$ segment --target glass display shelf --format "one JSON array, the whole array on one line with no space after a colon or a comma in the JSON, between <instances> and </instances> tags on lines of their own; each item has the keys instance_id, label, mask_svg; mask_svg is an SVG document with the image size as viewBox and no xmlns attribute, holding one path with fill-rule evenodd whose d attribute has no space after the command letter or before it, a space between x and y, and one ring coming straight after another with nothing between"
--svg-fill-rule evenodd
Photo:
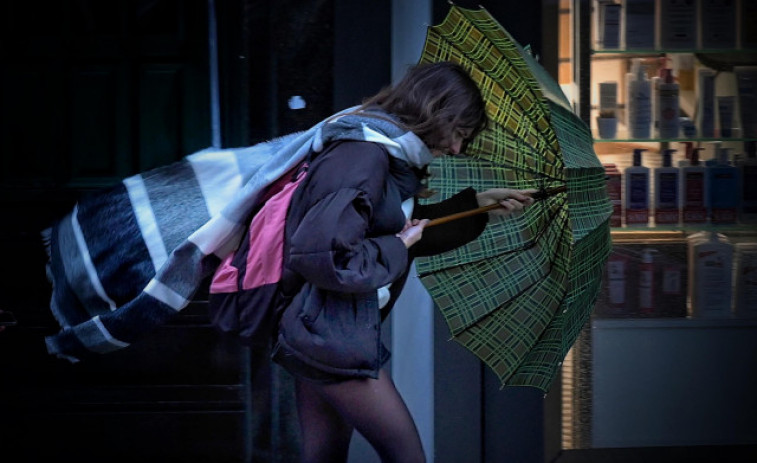
<instances>
[{"instance_id":1,"label":"glass display shelf","mask_svg":"<svg viewBox=\"0 0 757 463\"><path fill-rule=\"evenodd\" d=\"M672 242L685 241L687 236L702 231L713 231L734 237L757 238L757 224L724 224L720 225L710 224L693 224L689 225L652 226L644 227L611 227L611 235L614 242L619 242L623 241L627 242L648 241L667 241Z\"/></svg>"},{"instance_id":2,"label":"glass display shelf","mask_svg":"<svg viewBox=\"0 0 757 463\"><path fill-rule=\"evenodd\" d=\"M757 141L757 137L733 137L725 138L721 137L713 138L704 138L700 137L688 138L681 137L673 138L641 138L619 137L614 138L594 138L594 143L612 143L623 142L646 143L684 142L746 142Z\"/></svg>"},{"instance_id":3,"label":"glass display shelf","mask_svg":"<svg viewBox=\"0 0 757 463\"><path fill-rule=\"evenodd\" d=\"M682 54L686 53L697 54L742 55L740 54L757 56L757 49L592 49L590 54L606 55L610 55L614 54L619 55L634 55L651 56L666 54Z\"/></svg>"},{"instance_id":4,"label":"glass display shelf","mask_svg":"<svg viewBox=\"0 0 757 463\"><path fill-rule=\"evenodd\" d=\"M659 317L637 318L632 317L624 318L607 318L593 317L592 322L592 329L627 329L632 328L636 329L641 328L682 329L703 328L707 329L714 328L748 328L753 329L757 328L757 318L740 318L733 316L718 318L698 318L687 316L685 317Z\"/></svg>"}]
</instances>

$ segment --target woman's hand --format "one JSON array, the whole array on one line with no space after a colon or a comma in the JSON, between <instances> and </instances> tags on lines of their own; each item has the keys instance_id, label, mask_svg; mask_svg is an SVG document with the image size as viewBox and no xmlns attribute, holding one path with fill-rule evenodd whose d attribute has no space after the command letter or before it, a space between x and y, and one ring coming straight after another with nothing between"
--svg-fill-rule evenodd
<instances>
[{"instance_id":1,"label":"woman's hand","mask_svg":"<svg viewBox=\"0 0 757 463\"><path fill-rule=\"evenodd\" d=\"M521 211L526 207L534 203L534 199L530 195L537 192L537 189L531 189L519 190L503 188L493 188L477 194L476 196L479 207L491 205L497 203L502 207L490 211L490 214L504 216L508 216L514 212Z\"/></svg>"},{"instance_id":2,"label":"woman's hand","mask_svg":"<svg viewBox=\"0 0 757 463\"><path fill-rule=\"evenodd\" d=\"M421 239L422 235L423 229L429 221L428 219L414 219L411 221L407 220L401 232L397 233L396 236L401 239L407 248L409 248Z\"/></svg>"}]
</instances>

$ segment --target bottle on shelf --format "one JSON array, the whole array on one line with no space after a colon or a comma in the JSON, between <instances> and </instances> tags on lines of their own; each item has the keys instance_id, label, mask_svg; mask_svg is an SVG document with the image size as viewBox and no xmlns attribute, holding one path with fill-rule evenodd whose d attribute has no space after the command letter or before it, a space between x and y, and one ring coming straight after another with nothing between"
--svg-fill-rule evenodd
<instances>
[{"instance_id":1,"label":"bottle on shelf","mask_svg":"<svg viewBox=\"0 0 757 463\"><path fill-rule=\"evenodd\" d=\"M696 91L697 95L696 126L700 136L704 138L711 138L715 136L715 116L716 112L715 101L715 80L716 74L713 70L706 68L698 69Z\"/></svg>"},{"instance_id":2,"label":"bottle on shelf","mask_svg":"<svg viewBox=\"0 0 757 463\"><path fill-rule=\"evenodd\" d=\"M679 194L680 172L679 168L672 165L672 154L678 150L673 149L668 149L663 151L663 160L662 167L653 169L654 185L654 216L656 225L675 225L679 223L680 219L680 207Z\"/></svg>"},{"instance_id":3,"label":"bottle on shelf","mask_svg":"<svg viewBox=\"0 0 757 463\"><path fill-rule=\"evenodd\" d=\"M742 128L741 133L744 138L757 138L757 108L757 66L734 66L733 71L736 78L737 86L737 99L739 111L739 116Z\"/></svg>"},{"instance_id":4,"label":"bottle on shelf","mask_svg":"<svg viewBox=\"0 0 757 463\"><path fill-rule=\"evenodd\" d=\"M735 285L733 311L735 316L739 318L757 318L757 304L754 303L757 298L757 243L737 243L735 246L735 267L734 276L735 280L734 287Z\"/></svg>"},{"instance_id":5,"label":"bottle on shelf","mask_svg":"<svg viewBox=\"0 0 757 463\"><path fill-rule=\"evenodd\" d=\"M651 81L647 78L645 67L641 63L641 59L634 59L632 63L632 70L627 76L626 98L627 104L627 123L630 137L636 139L643 139L650 138L652 121L651 118Z\"/></svg>"},{"instance_id":6,"label":"bottle on shelf","mask_svg":"<svg viewBox=\"0 0 757 463\"><path fill-rule=\"evenodd\" d=\"M654 249L646 248L642 250L641 261L639 265L639 310L642 315L650 316L654 314L656 310L655 305L655 287L654 289L655 276Z\"/></svg>"},{"instance_id":7,"label":"bottle on shelf","mask_svg":"<svg viewBox=\"0 0 757 463\"><path fill-rule=\"evenodd\" d=\"M695 49L697 45L698 2L692 1L670 0L658 0L657 5L657 35L659 39L659 46L663 49Z\"/></svg>"},{"instance_id":8,"label":"bottle on shelf","mask_svg":"<svg viewBox=\"0 0 757 463\"><path fill-rule=\"evenodd\" d=\"M731 164L729 160L729 148L719 147L716 152L716 163L706 167L709 184L709 202L710 222L713 224L733 224L737 223L737 217L739 206L739 169Z\"/></svg>"},{"instance_id":9,"label":"bottle on shelf","mask_svg":"<svg viewBox=\"0 0 757 463\"><path fill-rule=\"evenodd\" d=\"M699 162L699 152L705 148L696 148L692 150L690 164L681 168L680 176L681 180L680 194L682 214L681 220L684 225L697 224L703 224L707 222L708 179L706 175L706 167Z\"/></svg>"},{"instance_id":10,"label":"bottle on shelf","mask_svg":"<svg viewBox=\"0 0 757 463\"><path fill-rule=\"evenodd\" d=\"M620 48L620 37L622 4L603 0L598 3L599 11L599 25L600 25L598 37L600 42L600 48L608 50Z\"/></svg>"},{"instance_id":11,"label":"bottle on shelf","mask_svg":"<svg viewBox=\"0 0 757 463\"><path fill-rule=\"evenodd\" d=\"M716 96L718 113L719 129L719 136L722 138L730 138L734 136L734 132L738 132L738 128L735 124L736 100L735 96L730 95L726 96Z\"/></svg>"},{"instance_id":12,"label":"bottle on shelf","mask_svg":"<svg viewBox=\"0 0 757 463\"><path fill-rule=\"evenodd\" d=\"M657 109L658 131L659 137L665 139L678 138L680 129L679 110L679 84L675 82L673 78L672 69L666 68L662 70L662 81L658 84L657 99Z\"/></svg>"},{"instance_id":13,"label":"bottle on shelf","mask_svg":"<svg viewBox=\"0 0 757 463\"><path fill-rule=\"evenodd\" d=\"M700 15L701 19L698 24L699 28L698 32L701 49L732 49L736 48L736 14L737 6L735 1L731 0L707 0L699 2Z\"/></svg>"},{"instance_id":14,"label":"bottle on shelf","mask_svg":"<svg viewBox=\"0 0 757 463\"><path fill-rule=\"evenodd\" d=\"M599 83L599 113L596 119L599 137L605 139L612 139L616 137L617 131L617 119L616 115L617 101L617 82L611 81Z\"/></svg>"},{"instance_id":15,"label":"bottle on shelf","mask_svg":"<svg viewBox=\"0 0 757 463\"><path fill-rule=\"evenodd\" d=\"M607 180L606 181L608 196L613 209L610 219L610 227L622 227L622 174L617 168L615 164L609 163L611 164L604 164L605 172Z\"/></svg>"},{"instance_id":16,"label":"bottle on shelf","mask_svg":"<svg viewBox=\"0 0 757 463\"><path fill-rule=\"evenodd\" d=\"M655 48L655 0L635 0L625 2L623 11L624 39L625 49L651 50Z\"/></svg>"},{"instance_id":17,"label":"bottle on shelf","mask_svg":"<svg viewBox=\"0 0 757 463\"><path fill-rule=\"evenodd\" d=\"M627 283L629 260L626 256L616 251L610 253L606 267L607 274L606 279L608 299L608 307L610 314L615 315L623 314L627 312L627 304L628 298L626 294L628 287Z\"/></svg>"},{"instance_id":18,"label":"bottle on shelf","mask_svg":"<svg viewBox=\"0 0 757 463\"><path fill-rule=\"evenodd\" d=\"M649 199L650 175L649 168L642 165L642 154L647 149L634 149L633 154L633 166L625 168L624 175L624 209L625 223L627 227L647 227L649 223Z\"/></svg>"},{"instance_id":19,"label":"bottle on shelf","mask_svg":"<svg viewBox=\"0 0 757 463\"><path fill-rule=\"evenodd\" d=\"M689 314L695 318L725 318L731 316L733 259L734 246L725 236L714 231L706 231L691 235L688 240L689 294L688 302Z\"/></svg>"}]
</instances>

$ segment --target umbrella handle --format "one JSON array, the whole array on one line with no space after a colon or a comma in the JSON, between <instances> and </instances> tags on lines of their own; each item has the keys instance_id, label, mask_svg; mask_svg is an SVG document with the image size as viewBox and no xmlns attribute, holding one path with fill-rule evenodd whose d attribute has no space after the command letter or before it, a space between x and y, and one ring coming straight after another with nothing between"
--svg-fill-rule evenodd
<instances>
[{"instance_id":1,"label":"umbrella handle","mask_svg":"<svg viewBox=\"0 0 757 463\"><path fill-rule=\"evenodd\" d=\"M452 221L490 211L502 207L497 203L489 205L453 214L437 218L429 221L426 227L440 225ZM567 189L565 185L560 186L547 189L543 189L529 195L535 200L542 200L559 193L565 192Z\"/></svg>"}]
</instances>

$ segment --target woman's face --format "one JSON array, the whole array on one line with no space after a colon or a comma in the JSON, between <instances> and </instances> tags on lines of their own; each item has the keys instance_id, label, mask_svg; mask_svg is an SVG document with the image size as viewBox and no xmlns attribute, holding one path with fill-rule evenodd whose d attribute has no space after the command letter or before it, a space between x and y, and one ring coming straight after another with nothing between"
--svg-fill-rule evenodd
<instances>
[{"instance_id":1,"label":"woman's face","mask_svg":"<svg viewBox=\"0 0 757 463\"><path fill-rule=\"evenodd\" d=\"M434 157L438 157L446 155L455 155L460 154L462 148L465 143L470 137L474 130L470 128L457 128L447 137L442 140L437 147L430 149L431 152Z\"/></svg>"}]
</instances>

